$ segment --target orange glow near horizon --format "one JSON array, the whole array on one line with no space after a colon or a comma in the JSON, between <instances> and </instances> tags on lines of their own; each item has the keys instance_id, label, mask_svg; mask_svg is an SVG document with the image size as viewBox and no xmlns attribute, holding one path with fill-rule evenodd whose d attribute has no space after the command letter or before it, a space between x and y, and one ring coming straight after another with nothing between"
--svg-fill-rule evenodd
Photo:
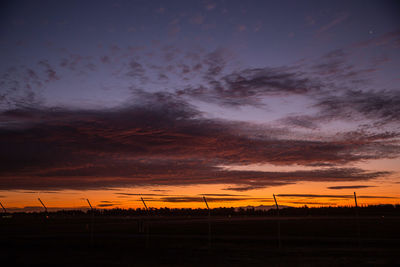
<instances>
[{"instance_id":1,"label":"orange glow near horizon","mask_svg":"<svg viewBox=\"0 0 400 267\"><path fill-rule=\"evenodd\" d=\"M206 208L201 198L204 193L208 199L211 208L224 207L242 207L246 206L275 205L271 194L276 194L280 205L298 207L306 205L310 207L329 206L354 206L353 191L357 192L359 205L394 204L400 204L400 185L394 183L389 186L388 181L380 181L387 186L378 186L378 182L374 182L364 183L375 187L356 189L346 189L338 190L328 189L328 187L337 185L337 183L305 182L289 185L243 192L234 192L223 190L227 185L176 186L154 187L119 188L103 190L84 190L36 191L20 190L0 192L2 204L11 211L39 211L43 209L37 199L40 197L44 202L49 210L68 209L89 209L86 199L89 199L94 207L100 209L110 209L115 208L130 209L143 208L139 193L146 200L148 207L159 208ZM358 184L346 182L346 187ZM172 202L177 198L178 202ZM293 196L282 196L283 194Z\"/></svg>"}]
</instances>

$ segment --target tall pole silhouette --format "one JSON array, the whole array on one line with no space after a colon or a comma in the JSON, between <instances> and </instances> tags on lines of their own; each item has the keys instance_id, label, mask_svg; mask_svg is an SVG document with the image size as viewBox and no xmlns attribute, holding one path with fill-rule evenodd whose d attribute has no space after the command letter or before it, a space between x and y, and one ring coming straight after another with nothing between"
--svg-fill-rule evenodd
<instances>
[{"instance_id":1,"label":"tall pole silhouette","mask_svg":"<svg viewBox=\"0 0 400 267\"><path fill-rule=\"evenodd\" d=\"M1 202L0 201L0 206L1 206L5 214L6 212L7 214L7 211L5 207L3 206Z\"/></svg>"},{"instance_id":2,"label":"tall pole silhouette","mask_svg":"<svg viewBox=\"0 0 400 267\"><path fill-rule=\"evenodd\" d=\"M90 209L93 211L93 208L89 200L90 199L86 199L88 204L89 204Z\"/></svg>"},{"instance_id":3,"label":"tall pole silhouette","mask_svg":"<svg viewBox=\"0 0 400 267\"><path fill-rule=\"evenodd\" d=\"M46 213L47 213L47 208L40 198L38 198L38 200L44 208Z\"/></svg>"},{"instance_id":4,"label":"tall pole silhouette","mask_svg":"<svg viewBox=\"0 0 400 267\"><path fill-rule=\"evenodd\" d=\"M140 197L143 204L145 208L145 209L147 212L148 214L148 210L149 211L147 206L143 198L144 197Z\"/></svg>"},{"instance_id":5,"label":"tall pole silhouette","mask_svg":"<svg viewBox=\"0 0 400 267\"><path fill-rule=\"evenodd\" d=\"M358 208L357 199L356 192L354 192L355 208Z\"/></svg>"},{"instance_id":6,"label":"tall pole silhouette","mask_svg":"<svg viewBox=\"0 0 400 267\"><path fill-rule=\"evenodd\" d=\"M273 196L275 203L277 211L278 217L279 215L279 206L277 202L277 200L275 194L273 194Z\"/></svg>"}]
</instances>

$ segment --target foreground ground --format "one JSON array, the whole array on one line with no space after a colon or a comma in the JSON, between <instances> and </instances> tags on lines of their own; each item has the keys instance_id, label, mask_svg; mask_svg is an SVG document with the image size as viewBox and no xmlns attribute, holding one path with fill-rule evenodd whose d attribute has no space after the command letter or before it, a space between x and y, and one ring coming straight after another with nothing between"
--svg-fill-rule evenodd
<instances>
[{"instance_id":1,"label":"foreground ground","mask_svg":"<svg viewBox=\"0 0 400 267\"><path fill-rule=\"evenodd\" d=\"M208 217L201 216L159 217L155 216L143 217L60 216L47 218L43 215L0 218L1 248L0 259L9 265L36 266L142 266L154 265L171 266L204 266L313 266L326 265L330 266L347 265L400 265L400 229L400 217L380 216L348 217L311 216L299 217L247 217L243 216L231 217Z\"/></svg>"}]
</instances>

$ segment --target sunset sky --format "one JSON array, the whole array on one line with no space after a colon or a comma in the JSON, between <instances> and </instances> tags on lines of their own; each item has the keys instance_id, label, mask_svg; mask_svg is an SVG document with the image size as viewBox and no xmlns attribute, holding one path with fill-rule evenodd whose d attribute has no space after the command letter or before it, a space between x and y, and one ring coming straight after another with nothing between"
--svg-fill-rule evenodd
<instances>
[{"instance_id":1,"label":"sunset sky","mask_svg":"<svg viewBox=\"0 0 400 267\"><path fill-rule=\"evenodd\" d=\"M357 192L360 204L400 203L400 1L223 1L1 1L0 3L0 202L10 210L40 210L39 196L50 208L87 208L86 197L98 208L141 208L140 193L151 207L205 207L201 197L205 194L212 207L273 205L273 192L283 206L353 205L353 191Z\"/></svg>"}]
</instances>

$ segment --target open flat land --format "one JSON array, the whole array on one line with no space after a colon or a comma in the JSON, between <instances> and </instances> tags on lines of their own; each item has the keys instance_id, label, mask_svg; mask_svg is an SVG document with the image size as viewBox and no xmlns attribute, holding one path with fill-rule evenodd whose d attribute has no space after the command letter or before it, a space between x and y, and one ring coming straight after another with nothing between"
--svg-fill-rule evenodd
<instances>
[{"instance_id":1,"label":"open flat land","mask_svg":"<svg viewBox=\"0 0 400 267\"><path fill-rule=\"evenodd\" d=\"M380 216L362 217L317 216L295 217L222 217L178 216L165 217L151 216L147 217L57 216L27 215L0 219L1 247L0 258L9 265L32 266L145 266L151 265L174 266L198 266L202 265L215 266L312 266L325 265L329 266L348 265L400 265L400 217ZM279 227L281 239L279 246Z\"/></svg>"}]
</instances>

